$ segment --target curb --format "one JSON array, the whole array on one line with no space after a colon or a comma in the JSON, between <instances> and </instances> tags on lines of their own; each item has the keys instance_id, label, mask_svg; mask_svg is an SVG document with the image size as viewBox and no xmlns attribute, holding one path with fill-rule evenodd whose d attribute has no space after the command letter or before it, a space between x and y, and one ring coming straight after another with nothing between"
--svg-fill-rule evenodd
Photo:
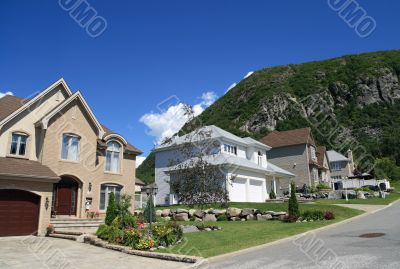
<instances>
[{"instance_id":1,"label":"curb","mask_svg":"<svg viewBox=\"0 0 400 269\"><path fill-rule=\"evenodd\" d=\"M243 254L257 250L267 247L282 243L295 240L304 236L311 232L319 232L331 229L336 227L340 225L346 224L373 214L390 207L394 204L400 202L400 200L391 203L387 205L382 208L370 212L366 212L348 219L328 225L315 229L299 234L288 237L281 239L268 243L261 245L256 246L233 252L228 253L217 256L211 257L206 260L210 262L216 261L238 255ZM339 204L335 206L340 206Z\"/></svg>"},{"instance_id":2,"label":"curb","mask_svg":"<svg viewBox=\"0 0 400 269\"><path fill-rule=\"evenodd\" d=\"M121 252L126 254L144 257L177 262L187 263L194 264L188 268L195 268L201 265L205 260L201 257L192 256L180 255L165 253L161 253L135 250L129 247L109 243L106 241L100 239L95 236L91 235L83 235L83 243L84 243L103 248Z\"/></svg>"}]
</instances>

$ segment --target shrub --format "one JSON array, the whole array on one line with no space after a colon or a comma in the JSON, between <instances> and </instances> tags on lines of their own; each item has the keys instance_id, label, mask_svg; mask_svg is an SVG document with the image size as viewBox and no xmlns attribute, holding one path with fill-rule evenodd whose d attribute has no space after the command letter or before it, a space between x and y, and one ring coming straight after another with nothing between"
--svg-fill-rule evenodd
<instances>
[{"instance_id":1,"label":"shrub","mask_svg":"<svg viewBox=\"0 0 400 269\"><path fill-rule=\"evenodd\" d=\"M128 228L124 230L123 244L130 247L135 248L139 241L142 236L142 232L133 228Z\"/></svg>"},{"instance_id":2,"label":"shrub","mask_svg":"<svg viewBox=\"0 0 400 269\"><path fill-rule=\"evenodd\" d=\"M140 250L148 250L154 247L155 246L155 242L154 239L149 236L145 236L144 238L139 239L138 243L136 244L135 249Z\"/></svg>"},{"instance_id":3,"label":"shrub","mask_svg":"<svg viewBox=\"0 0 400 269\"><path fill-rule=\"evenodd\" d=\"M115 201L115 196L113 192L112 191L109 195L108 205L106 213L105 222L105 224L110 225L111 225L112 221L115 219L118 214Z\"/></svg>"},{"instance_id":4,"label":"shrub","mask_svg":"<svg viewBox=\"0 0 400 269\"><path fill-rule=\"evenodd\" d=\"M47 236L55 232L53 231L55 230L53 225L51 224L49 224L46 229L46 234Z\"/></svg>"},{"instance_id":5,"label":"shrub","mask_svg":"<svg viewBox=\"0 0 400 269\"><path fill-rule=\"evenodd\" d=\"M272 189L269 196L270 196L270 199L276 199L276 195L273 189Z\"/></svg>"},{"instance_id":6,"label":"shrub","mask_svg":"<svg viewBox=\"0 0 400 269\"><path fill-rule=\"evenodd\" d=\"M147 202L146 209L145 207L144 214L144 220L146 223L155 222L156 218L156 214L155 210L152 196L150 196Z\"/></svg>"},{"instance_id":7,"label":"shrub","mask_svg":"<svg viewBox=\"0 0 400 269\"><path fill-rule=\"evenodd\" d=\"M328 185L324 183L320 183L316 186L317 190L327 189L331 189L332 188Z\"/></svg>"},{"instance_id":8,"label":"shrub","mask_svg":"<svg viewBox=\"0 0 400 269\"><path fill-rule=\"evenodd\" d=\"M97 230L96 235L101 239L108 241L109 235L110 226L103 224L102 225L101 224Z\"/></svg>"},{"instance_id":9,"label":"shrub","mask_svg":"<svg viewBox=\"0 0 400 269\"><path fill-rule=\"evenodd\" d=\"M229 220L226 214L221 214L223 215L220 215L217 217L217 221L228 221Z\"/></svg>"},{"instance_id":10,"label":"shrub","mask_svg":"<svg viewBox=\"0 0 400 269\"><path fill-rule=\"evenodd\" d=\"M289 201L288 208L288 212L290 216L298 216L300 215L299 210L298 203L296 195L296 187L294 182L291 182L291 195Z\"/></svg>"},{"instance_id":11,"label":"shrub","mask_svg":"<svg viewBox=\"0 0 400 269\"><path fill-rule=\"evenodd\" d=\"M162 225L156 225L153 230L153 233L157 241L158 245L164 246L167 247L174 244L180 240L183 236L183 232L181 227L177 224L172 222Z\"/></svg>"},{"instance_id":12,"label":"shrub","mask_svg":"<svg viewBox=\"0 0 400 269\"><path fill-rule=\"evenodd\" d=\"M293 215L288 215L281 221L285 222L292 223L296 222L299 218L297 216Z\"/></svg>"},{"instance_id":13,"label":"shrub","mask_svg":"<svg viewBox=\"0 0 400 269\"><path fill-rule=\"evenodd\" d=\"M326 211L324 215L324 219L327 220L331 220L335 219L335 215L334 212L330 211Z\"/></svg>"},{"instance_id":14,"label":"shrub","mask_svg":"<svg viewBox=\"0 0 400 269\"><path fill-rule=\"evenodd\" d=\"M310 210L303 212L301 216L303 220L307 220L308 221L312 220L314 221L323 220L324 218L324 212L319 210Z\"/></svg>"},{"instance_id":15,"label":"shrub","mask_svg":"<svg viewBox=\"0 0 400 269\"><path fill-rule=\"evenodd\" d=\"M137 228L137 225L138 221L136 217L131 214L127 214L123 216L121 216L121 228Z\"/></svg>"}]
</instances>

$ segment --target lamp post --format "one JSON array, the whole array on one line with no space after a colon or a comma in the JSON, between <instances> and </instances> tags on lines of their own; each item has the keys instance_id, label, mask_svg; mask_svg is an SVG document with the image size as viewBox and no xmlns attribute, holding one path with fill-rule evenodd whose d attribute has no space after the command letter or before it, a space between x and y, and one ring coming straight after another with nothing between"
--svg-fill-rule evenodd
<instances>
[{"instance_id":1,"label":"lamp post","mask_svg":"<svg viewBox=\"0 0 400 269\"><path fill-rule=\"evenodd\" d=\"M345 194L346 202L348 202L348 195L347 188L345 188ZM347 180L349 178L346 177L343 179Z\"/></svg>"},{"instance_id":2,"label":"lamp post","mask_svg":"<svg viewBox=\"0 0 400 269\"><path fill-rule=\"evenodd\" d=\"M153 197L156 195L157 195L158 190L158 186L154 183L155 184L152 184L142 188L146 193L148 198L149 199L153 199L153 200L151 200L152 204L154 204L154 199ZM153 214L151 206L149 209L148 207L149 213L149 219L150 233L152 233L152 222L153 222L152 218Z\"/></svg>"}]
</instances>

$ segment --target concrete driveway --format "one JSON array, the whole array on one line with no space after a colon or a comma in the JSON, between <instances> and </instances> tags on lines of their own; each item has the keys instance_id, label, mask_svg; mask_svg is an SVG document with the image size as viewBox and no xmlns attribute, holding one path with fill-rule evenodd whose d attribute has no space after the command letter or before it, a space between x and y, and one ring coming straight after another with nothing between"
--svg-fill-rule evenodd
<instances>
[{"instance_id":1,"label":"concrete driveway","mask_svg":"<svg viewBox=\"0 0 400 269\"><path fill-rule=\"evenodd\" d=\"M20 269L52 268L73 269L107 269L112 268L116 269L133 268L144 269L148 268L155 269L173 269L187 268L188 264L160 260L135 256L72 241L60 239L37 237L8 237L0 238L0 269L7 269L11 268Z\"/></svg>"}]
</instances>

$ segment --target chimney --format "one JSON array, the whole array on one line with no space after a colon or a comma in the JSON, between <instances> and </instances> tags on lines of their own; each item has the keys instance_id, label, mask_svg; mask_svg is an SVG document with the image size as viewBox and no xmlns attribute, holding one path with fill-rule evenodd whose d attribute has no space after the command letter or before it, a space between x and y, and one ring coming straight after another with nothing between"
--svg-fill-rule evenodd
<instances>
[{"instance_id":1,"label":"chimney","mask_svg":"<svg viewBox=\"0 0 400 269\"><path fill-rule=\"evenodd\" d=\"M354 176L353 175L355 168L353 156L352 150L349 149L347 152L347 157L349 160L349 171L350 169L349 174L350 176Z\"/></svg>"}]
</instances>

